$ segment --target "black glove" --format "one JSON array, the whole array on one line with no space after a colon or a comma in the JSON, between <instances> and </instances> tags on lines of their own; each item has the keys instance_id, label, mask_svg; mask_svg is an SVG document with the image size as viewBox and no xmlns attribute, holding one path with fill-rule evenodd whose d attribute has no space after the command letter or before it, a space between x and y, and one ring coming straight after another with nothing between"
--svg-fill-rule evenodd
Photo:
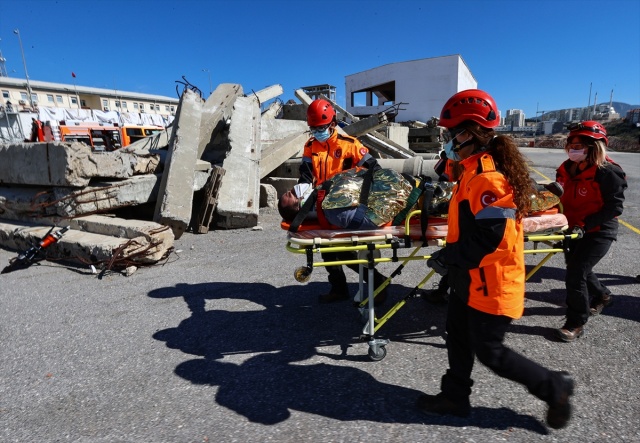
<instances>
[{"instance_id":1,"label":"black glove","mask_svg":"<svg viewBox=\"0 0 640 443\"><path fill-rule=\"evenodd\" d=\"M570 233L573 234L577 234L577 239L579 239L583 238L584 234L585 233L583 228L577 225L573 227Z\"/></svg>"},{"instance_id":2,"label":"black glove","mask_svg":"<svg viewBox=\"0 0 640 443\"><path fill-rule=\"evenodd\" d=\"M427 265L434 270L439 274L443 276L447 275L448 269L441 256L444 248L433 253L427 261Z\"/></svg>"}]
</instances>

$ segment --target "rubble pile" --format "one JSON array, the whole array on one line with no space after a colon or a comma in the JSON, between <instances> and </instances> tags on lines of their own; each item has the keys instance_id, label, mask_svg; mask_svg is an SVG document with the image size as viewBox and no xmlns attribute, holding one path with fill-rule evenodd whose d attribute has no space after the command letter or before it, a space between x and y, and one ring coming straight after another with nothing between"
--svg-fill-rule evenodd
<instances>
[{"instance_id":1,"label":"rubble pile","mask_svg":"<svg viewBox=\"0 0 640 443\"><path fill-rule=\"evenodd\" d=\"M307 106L313 101L301 90L295 91L300 103L273 100L283 93L282 86L276 85L245 95L240 84L220 84L205 101L197 91L187 88L183 91L174 122L166 130L116 151L94 153L89 146L76 142L22 143L0 145L0 246L22 251L32 246L53 226L71 226L70 230L46 252L49 259L61 259L108 269L121 269L156 263L172 252L174 241L186 232L204 233L213 228L230 229L256 227L260 206L276 207L278 197L295 183L303 146L309 135L305 119ZM390 125L384 113L359 120L334 103L340 121L339 132L358 138L375 155L389 162L386 166L415 175L421 174L422 158L406 146L387 137L379 130ZM272 103L261 110L261 103Z\"/></svg>"}]
</instances>

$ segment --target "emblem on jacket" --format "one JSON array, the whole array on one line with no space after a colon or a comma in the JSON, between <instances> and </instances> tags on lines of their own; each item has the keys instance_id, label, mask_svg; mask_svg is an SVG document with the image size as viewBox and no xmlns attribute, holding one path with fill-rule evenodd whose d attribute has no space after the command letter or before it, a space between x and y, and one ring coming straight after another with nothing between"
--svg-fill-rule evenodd
<instances>
[{"instance_id":1,"label":"emblem on jacket","mask_svg":"<svg viewBox=\"0 0 640 443\"><path fill-rule=\"evenodd\" d=\"M367 150L367 149L363 147L364 148L360 148L360 155L364 156L365 155L366 155L368 151Z\"/></svg>"},{"instance_id":2,"label":"emblem on jacket","mask_svg":"<svg viewBox=\"0 0 640 443\"><path fill-rule=\"evenodd\" d=\"M337 149L334 153L334 157L336 158L340 158L342 155L342 151L341 149Z\"/></svg>"},{"instance_id":3,"label":"emblem on jacket","mask_svg":"<svg viewBox=\"0 0 640 443\"><path fill-rule=\"evenodd\" d=\"M490 205L496 201L497 199L496 195L493 192L489 191L484 191L480 197L480 201L483 207L486 207Z\"/></svg>"}]
</instances>

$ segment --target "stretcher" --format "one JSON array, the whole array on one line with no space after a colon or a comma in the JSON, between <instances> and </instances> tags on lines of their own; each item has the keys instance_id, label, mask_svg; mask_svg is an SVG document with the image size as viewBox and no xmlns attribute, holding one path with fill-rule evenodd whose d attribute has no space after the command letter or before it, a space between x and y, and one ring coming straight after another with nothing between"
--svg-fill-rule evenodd
<instances>
[{"instance_id":1,"label":"stretcher","mask_svg":"<svg viewBox=\"0 0 640 443\"><path fill-rule=\"evenodd\" d=\"M444 247L447 230L447 219L440 217L429 217L427 223L420 222L420 210L409 213L403 226L388 226L373 230L324 229L314 223L303 223L295 233L289 232L289 224L283 221L280 227L288 231L286 248L290 253L306 255L306 266L298 267L293 274L298 282L305 283L310 279L313 268L342 265L359 265L359 289L353 300L358 309L364 325L360 339L367 342L369 346L368 354L371 360L376 361L382 360L387 355L386 346L390 340L375 337L378 330L400 309L411 299L418 296L422 287L433 277L435 271L431 270L412 290L380 317L376 316L374 302L375 296L390 284L393 278L400 274L405 266L412 261L429 259L431 255L425 253L424 247ZM527 281L556 253L563 252L569 239L577 238L578 234L567 233L568 226L566 217L555 207L549 210L528 216L524 219L525 243L525 254L543 254L542 258L526 275ZM374 267L382 263L401 263L380 286L374 288ZM357 258L352 260L320 261L314 260L315 255L329 252L357 252ZM369 273L365 280L365 272Z\"/></svg>"}]
</instances>

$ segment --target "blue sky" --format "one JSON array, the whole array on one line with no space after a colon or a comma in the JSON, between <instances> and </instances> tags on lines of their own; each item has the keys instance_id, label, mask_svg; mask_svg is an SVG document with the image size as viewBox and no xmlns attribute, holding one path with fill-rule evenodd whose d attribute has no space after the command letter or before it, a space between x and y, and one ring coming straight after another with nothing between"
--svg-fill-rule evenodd
<instances>
[{"instance_id":1,"label":"blue sky","mask_svg":"<svg viewBox=\"0 0 640 443\"><path fill-rule=\"evenodd\" d=\"M540 111L586 106L598 93L598 103L607 102L613 89L613 100L635 105L640 104L640 0L456 0L444 1L422 0L279 0L0 0L0 47L9 77L25 78L18 37L12 31L19 28L30 79L73 84L72 72L76 72L76 84L177 97L176 84L183 77L209 95L209 73L214 90L219 83L241 83L246 94L278 83L284 88L283 101L294 98L294 90L302 86L328 83L337 86L337 104L345 104L345 76L390 63L455 54L461 54L480 87L494 96L500 109L523 109L528 118Z\"/></svg>"}]
</instances>

